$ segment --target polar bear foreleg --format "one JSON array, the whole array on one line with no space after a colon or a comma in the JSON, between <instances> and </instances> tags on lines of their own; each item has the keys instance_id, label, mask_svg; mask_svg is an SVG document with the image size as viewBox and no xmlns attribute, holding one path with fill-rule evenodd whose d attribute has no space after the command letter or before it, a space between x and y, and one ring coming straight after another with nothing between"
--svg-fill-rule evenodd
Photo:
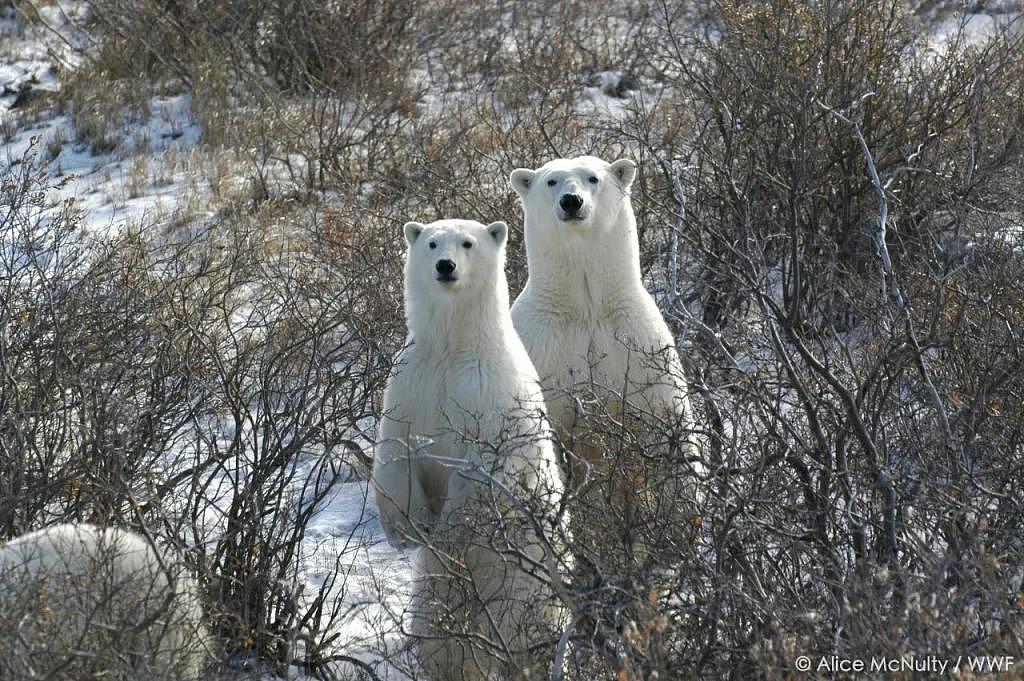
<instances>
[{"instance_id":1,"label":"polar bear foreleg","mask_svg":"<svg viewBox=\"0 0 1024 681\"><path fill-rule=\"evenodd\" d=\"M415 452L401 441L382 441L375 454L373 480L381 524L390 543L401 548L414 544L424 544L425 535L433 528L436 519L430 505L414 456Z\"/></svg>"}]
</instances>

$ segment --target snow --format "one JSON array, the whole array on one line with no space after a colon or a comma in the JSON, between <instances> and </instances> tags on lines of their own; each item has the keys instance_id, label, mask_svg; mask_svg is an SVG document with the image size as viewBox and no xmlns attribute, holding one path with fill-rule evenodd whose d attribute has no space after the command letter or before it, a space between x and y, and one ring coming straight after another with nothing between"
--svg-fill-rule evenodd
<instances>
[{"instance_id":1,"label":"snow","mask_svg":"<svg viewBox=\"0 0 1024 681\"><path fill-rule=\"evenodd\" d=\"M12 7L0 10L0 45L6 45L0 67L0 114L6 113L14 102L18 90L26 83L35 82L39 88L53 91L58 88L57 76L47 52L46 44L35 36L26 34Z\"/></svg>"},{"instance_id":2,"label":"snow","mask_svg":"<svg viewBox=\"0 0 1024 681\"><path fill-rule=\"evenodd\" d=\"M401 651L405 644L394 620L396 612L399 616L408 600L413 576L411 551L400 552L386 542L368 482L358 480L339 485L310 524L304 547L304 581L308 593L313 593L333 576L337 576L335 590L339 599L353 606L354 610L338 630L337 648L374 666L382 665L378 672L382 678L398 680L408 678L378 658L382 649Z\"/></svg>"},{"instance_id":3,"label":"snow","mask_svg":"<svg viewBox=\"0 0 1024 681\"><path fill-rule=\"evenodd\" d=\"M613 120L622 119L629 115L633 97L639 93L640 83L634 78L620 72L602 71L594 74L591 86L584 88L582 95L579 100L577 107L580 113L595 115Z\"/></svg>"},{"instance_id":4,"label":"snow","mask_svg":"<svg viewBox=\"0 0 1024 681\"><path fill-rule=\"evenodd\" d=\"M990 39L1002 31L1019 32L1022 26L1020 6L1014 7L1016 3L1004 2L985 3L985 8L972 12L954 12L937 21L931 30L930 41L934 49L941 50L953 44L968 47L982 47Z\"/></svg>"},{"instance_id":5,"label":"snow","mask_svg":"<svg viewBox=\"0 0 1024 681\"><path fill-rule=\"evenodd\" d=\"M22 86L30 86L33 92L56 92L60 89L56 59L68 65L78 61L69 47L46 26L61 29L64 35L78 35L73 25L82 18L84 10L79 3L65 2L39 8L44 25L22 20L10 7L0 13L0 119L6 127L16 127L14 132L0 137L0 163L15 165L22 162L30 151L46 160L51 177L71 177L62 188L49 197L51 206L73 197L79 210L83 210L86 235L108 236L127 225L157 222L178 207L194 179L178 159L198 148L202 133L191 117L189 95L153 96L148 103L146 120L127 120L119 131L117 121L111 121L111 132L118 140L116 147L107 153L97 153L78 138L70 112L60 112L52 105L36 116L23 117L12 107Z\"/></svg>"},{"instance_id":6,"label":"snow","mask_svg":"<svg viewBox=\"0 0 1024 681\"><path fill-rule=\"evenodd\" d=\"M190 120L188 95L179 95L174 97L153 97L149 103L151 114L148 121L134 124L124 130L124 137L113 151L98 155L83 142L77 142L74 126L68 114L54 115L27 129L19 131L8 141L0 146L0 159L11 165L19 164L30 150L47 158L50 172L54 177L71 176L69 181L49 198L52 206L67 198L74 198L77 208L83 211L86 233L108 237L124 226L158 222L160 218L168 216L179 206L194 180L189 167L177 161L198 147L201 134L198 126Z\"/></svg>"}]
</instances>

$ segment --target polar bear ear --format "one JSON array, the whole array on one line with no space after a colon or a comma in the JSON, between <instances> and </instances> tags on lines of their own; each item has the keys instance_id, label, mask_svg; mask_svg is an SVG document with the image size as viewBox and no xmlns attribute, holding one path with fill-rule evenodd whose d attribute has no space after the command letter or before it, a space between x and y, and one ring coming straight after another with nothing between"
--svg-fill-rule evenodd
<instances>
[{"instance_id":1,"label":"polar bear ear","mask_svg":"<svg viewBox=\"0 0 1024 681\"><path fill-rule=\"evenodd\" d=\"M620 159L610 164L609 169L624 190L629 191L637 173L637 166L635 162L630 159Z\"/></svg>"},{"instance_id":2,"label":"polar bear ear","mask_svg":"<svg viewBox=\"0 0 1024 681\"><path fill-rule=\"evenodd\" d=\"M492 237L499 247L505 244L508 234L508 227L506 223L502 221L498 221L492 223L487 226L487 231Z\"/></svg>"},{"instance_id":3,"label":"polar bear ear","mask_svg":"<svg viewBox=\"0 0 1024 681\"><path fill-rule=\"evenodd\" d=\"M532 184L536 174L536 171L524 168L520 168L513 171L510 176L510 183L512 187L520 196L525 198Z\"/></svg>"},{"instance_id":4,"label":"polar bear ear","mask_svg":"<svg viewBox=\"0 0 1024 681\"><path fill-rule=\"evenodd\" d=\"M421 223L410 221L404 225L403 230L406 240L409 246L413 245L422 232L425 226Z\"/></svg>"}]
</instances>

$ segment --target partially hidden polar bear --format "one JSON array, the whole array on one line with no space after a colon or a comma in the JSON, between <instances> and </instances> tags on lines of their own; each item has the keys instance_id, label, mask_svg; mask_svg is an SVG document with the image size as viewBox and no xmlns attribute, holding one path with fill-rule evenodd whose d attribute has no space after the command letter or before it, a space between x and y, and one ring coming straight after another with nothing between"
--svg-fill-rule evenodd
<instances>
[{"instance_id":1,"label":"partially hidden polar bear","mask_svg":"<svg viewBox=\"0 0 1024 681\"><path fill-rule=\"evenodd\" d=\"M434 681L518 678L537 672L539 655L533 647L555 636L563 614L553 593L566 567L561 552L563 479L550 436L538 376L512 325L504 266L508 229L505 223L482 224L465 220L443 220L427 225L410 221L403 228L408 247L405 269L405 305L409 335L387 385L372 478L383 527L393 543L418 545L411 626L425 672Z\"/></svg>"},{"instance_id":2,"label":"partially hidden polar bear","mask_svg":"<svg viewBox=\"0 0 1024 681\"><path fill-rule=\"evenodd\" d=\"M0 546L0 679L109 679L121 681L198 681L211 653L211 640L204 623L196 582L170 554L156 548L144 537L122 529L103 529L89 524L63 524L28 533Z\"/></svg>"},{"instance_id":3,"label":"partially hidden polar bear","mask_svg":"<svg viewBox=\"0 0 1024 681\"><path fill-rule=\"evenodd\" d=\"M673 337L657 305L642 283L637 230L629 193L638 169L633 160L623 159L610 163L592 156L552 160L536 170L521 168L512 172L509 182L522 199L529 280L512 307L513 323L537 369L543 386L550 418L581 461L592 463L602 457L601 447L580 421L580 393L604 393L602 411L621 418L624 405L659 427L692 436L692 416L687 387ZM697 473L702 470L691 442L678 449Z\"/></svg>"}]
</instances>

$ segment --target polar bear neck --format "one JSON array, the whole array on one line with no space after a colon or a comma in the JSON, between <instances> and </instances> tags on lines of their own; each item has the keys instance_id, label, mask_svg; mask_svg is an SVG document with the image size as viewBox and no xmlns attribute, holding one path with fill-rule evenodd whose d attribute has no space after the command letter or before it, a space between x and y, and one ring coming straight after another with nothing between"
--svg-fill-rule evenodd
<instances>
[{"instance_id":1,"label":"polar bear neck","mask_svg":"<svg viewBox=\"0 0 1024 681\"><path fill-rule=\"evenodd\" d=\"M638 241L633 211L627 199L611 230L599 232L594 239L588 234L574 234L569 239L536 238L541 234L550 235L552 230L531 229L531 219L527 218L525 228L527 257L530 269L526 289L540 297L558 300L577 311L596 311L615 305L618 300L632 300L637 288L642 288Z\"/></svg>"},{"instance_id":2,"label":"polar bear neck","mask_svg":"<svg viewBox=\"0 0 1024 681\"><path fill-rule=\"evenodd\" d=\"M509 306L507 283L503 275L495 277L496 281L486 283L482 290L465 289L450 293L418 290L406 286L406 317L410 338L421 352L446 356L467 352L501 352L510 332L514 335Z\"/></svg>"}]
</instances>

